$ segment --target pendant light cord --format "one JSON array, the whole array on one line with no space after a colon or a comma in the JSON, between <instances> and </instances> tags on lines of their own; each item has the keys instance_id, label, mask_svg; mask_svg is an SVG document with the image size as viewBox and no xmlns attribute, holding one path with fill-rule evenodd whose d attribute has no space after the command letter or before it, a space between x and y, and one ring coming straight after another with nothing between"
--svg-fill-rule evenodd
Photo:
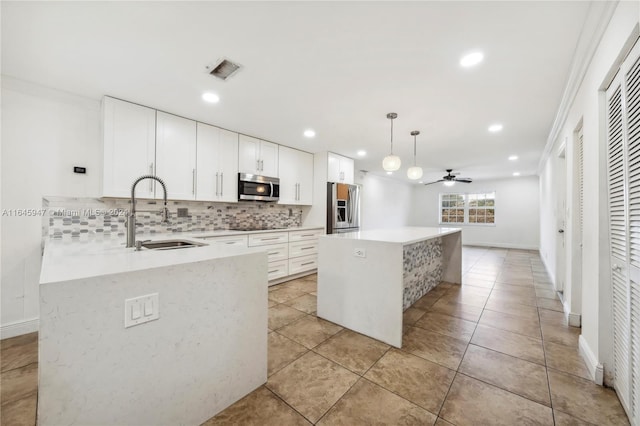
<instances>
[{"instance_id":1,"label":"pendant light cord","mask_svg":"<svg viewBox=\"0 0 640 426\"><path fill-rule=\"evenodd\" d=\"M393 155L393 120L395 119L391 118L391 150L390 154Z\"/></svg>"},{"instance_id":2,"label":"pendant light cord","mask_svg":"<svg viewBox=\"0 0 640 426\"><path fill-rule=\"evenodd\" d=\"M416 140L417 136L415 134L414 137L414 166L416 166L416 154L417 156L416 151L417 153L416 148Z\"/></svg>"}]
</instances>

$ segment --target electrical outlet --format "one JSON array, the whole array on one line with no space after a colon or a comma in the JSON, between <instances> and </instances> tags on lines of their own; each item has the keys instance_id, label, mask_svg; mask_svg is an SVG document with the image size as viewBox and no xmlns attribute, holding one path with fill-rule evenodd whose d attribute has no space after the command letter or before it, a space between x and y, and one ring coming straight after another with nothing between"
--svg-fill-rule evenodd
<instances>
[{"instance_id":1,"label":"electrical outlet","mask_svg":"<svg viewBox=\"0 0 640 426\"><path fill-rule=\"evenodd\" d=\"M126 328L159 319L159 293L155 293L125 300L124 309L124 324Z\"/></svg>"},{"instance_id":2,"label":"electrical outlet","mask_svg":"<svg viewBox=\"0 0 640 426\"><path fill-rule=\"evenodd\" d=\"M366 258L366 250L362 248L355 248L354 251L354 256L362 258Z\"/></svg>"}]
</instances>

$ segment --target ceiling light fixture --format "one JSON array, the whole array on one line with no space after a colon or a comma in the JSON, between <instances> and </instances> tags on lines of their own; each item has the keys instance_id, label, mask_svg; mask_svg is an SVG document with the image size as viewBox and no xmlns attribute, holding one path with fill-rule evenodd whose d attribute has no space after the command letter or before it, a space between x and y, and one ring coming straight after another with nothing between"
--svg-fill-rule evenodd
<instances>
[{"instance_id":1,"label":"ceiling light fixture","mask_svg":"<svg viewBox=\"0 0 640 426\"><path fill-rule=\"evenodd\" d=\"M513 161L517 160L519 157L516 155L512 155L508 157L508 160Z\"/></svg>"},{"instance_id":2,"label":"ceiling light fixture","mask_svg":"<svg viewBox=\"0 0 640 426\"><path fill-rule=\"evenodd\" d=\"M493 124L488 127L488 131L494 133L499 132L503 129L503 125L498 123L494 124Z\"/></svg>"},{"instance_id":3,"label":"ceiling light fixture","mask_svg":"<svg viewBox=\"0 0 640 426\"><path fill-rule=\"evenodd\" d=\"M415 180L419 179L423 176L423 172L422 168L416 165L416 146L417 144L416 139L420 132L416 130L410 133L414 138L414 165L407 170L407 175L409 179Z\"/></svg>"},{"instance_id":4,"label":"ceiling light fixture","mask_svg":"<svg viewBox=\"0 0 640 426\"><path fill-rule=\"evenodd\" d=\"M445 181L443 182L444 186L451 187L455 185L455 181L451 180L449 181Z\"/></svg>"},{"instance_id":5,"label":"ceiling light fixture","mask_svg":"<svg viewBox=\"0 0 640 426\"><path fill-rule=\"evenodd\" d=\"M477 51L468 54L464 56L460 59L460 64L461 66L466 68L474 66L478 64L483 61L484 56L482 52Z\"/></svg>"},{"instance_id":6,"label":"ceiling light fixture","mask_svg":"<svg viewBox=\"0 0 640 426\"><path fill-rule=\"evenodd\" d=\"M393 120L397 117L397 113L388 113L387 118L391 120L391 135L390 154L384 158L382 163L383 165L383 169L387 171L395 171L399 169L401 165L401 161L399 157L393 154Z\"/></svg>"},{"instance_id":7,"label":"ceiling light fixture","mask_svg":"<svg viewBox=\"0 0 640 426\"><path fill-rule=\"evenodd\" d=\"M520 176L520 172L515 172L514 171L513 176Z\"/></svg>"},{"instance_id":8,"label":"ceiling light fixture","mask_svg":"<svg viewBox=\"0 0 640 426\"><path fill-rule=\"evenodd\" d=\"M387 173L386 171L387 175L391 175L394 173L391 171L387 171Z\"/></svg>"},{"instance_id":9,"label":"ceiling light fixture","mask_svg":"<svg viewBox=\"0 0 640 426\"><path fill-rule=\"evenodd\" d=\"M313 129L308 129L303 132L304 136L308 138L312 138L315 137L316 133Z\"/></svg>"},{"instance_id":10,"label":"ceiling light fixture","mask_svg":"<svg viewBox=\"0 0 640 426\"><path fill-rule=\"evenodd\" d=\"M366 151L362 150L358 150L360 151L357 151L357 155L363 157L361 156L366 156L367 152L366 154Z\"/></svg>"},{"instance_id":11,"label":"ceiling light fixture","mask_svg":"<svg viewBox=\"0 0 640 426\"><path fill-rule=\"evenodd\" d=\"M206 92L202 94L202 99L207 102L212 103L218 103L220 99L218 95L214 93L210 92Z\"/></svg>"}]
</instances>

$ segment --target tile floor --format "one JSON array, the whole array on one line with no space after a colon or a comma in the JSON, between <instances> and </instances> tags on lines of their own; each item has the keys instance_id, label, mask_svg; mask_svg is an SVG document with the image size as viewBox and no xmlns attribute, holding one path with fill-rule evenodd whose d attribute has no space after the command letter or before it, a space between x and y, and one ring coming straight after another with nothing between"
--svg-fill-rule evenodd
<instances>
[{"instance_id":1,"label":"tile floor","mask_svg":"<svg viewBox=\"0 0 640 426\"><path fill-rule=\"evenodd\" d=\"M316 275L271 287L269 293L269 378L266 384L204 424L209 425L295 425L300 424L387 425L510 425L533 424L580 425L587 424L606 425L629 424L614 391L593 384L576 348L579 330L568 326L557 298L537 254L528 251L464 247L463 252L463 282L462 286L443 283L426 295L405 312L405 331L403 348L399 350L316 317ZM35 425L37 389L37 337L36 333L1 341L1 425Z\"/></svg>"}]
</instances>

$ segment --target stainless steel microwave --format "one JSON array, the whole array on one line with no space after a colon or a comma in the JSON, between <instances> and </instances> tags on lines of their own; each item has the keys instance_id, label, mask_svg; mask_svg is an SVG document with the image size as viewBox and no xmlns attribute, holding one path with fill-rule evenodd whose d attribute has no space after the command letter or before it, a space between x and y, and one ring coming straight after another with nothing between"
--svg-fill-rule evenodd
<instances>
[{"instance_id":1,"label":"stainless steel microwave","mask_svg":"<svg viewBox=\"0 0 640 426\"><path fill-rule=\"evenodd\" d=\"M279 190L280 182L279 178L269 177L243 173L238 173L238 199L241 200L266 201L279 201Z\"/></svg>"}]
</instances>

